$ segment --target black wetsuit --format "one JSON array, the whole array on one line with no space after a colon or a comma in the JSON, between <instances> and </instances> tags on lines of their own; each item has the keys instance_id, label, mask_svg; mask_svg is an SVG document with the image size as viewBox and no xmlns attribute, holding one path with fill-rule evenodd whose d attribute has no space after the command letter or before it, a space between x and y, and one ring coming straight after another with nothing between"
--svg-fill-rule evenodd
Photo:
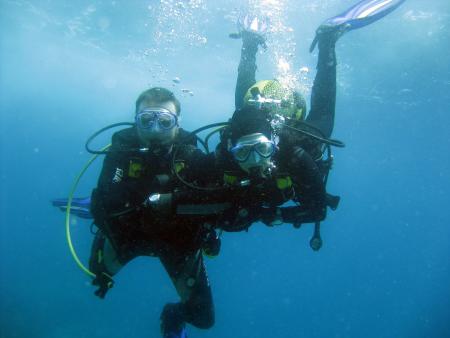
<instances>
[{"instance_id":1,"label":"black wetsuit","mask_svg":"<svg viewBox=\"0 0 450 338\"><path fill-rule=\"evenodd\" d=\"M336 96L336 66L335 43L331 36L330 39L324 38L319 39L319 51L316 75L312 89L311 100L311 108L306 121L320 129L325 137L330 137L333 129L334 123ZM238 74L235 92L235 109L238 110L244 107L244 97L248 89L256 83L256 55L259 43L257 39L249 39L244 41L241 51L241 56L238 68Z\"/></svg>"},{"instance_id":2,"label":"black wetsuit","mask_svg":"<svg viewBox=\"0 0 450 338\"><path fill-rule=\"evenodd\" d=\"M325 216L327 199L324 181L324 170L317 159L320 154L318 143L299 133L283 127L279 136L278 151L275 155L274 160L279 171L290 175L294 184L295 194L294 200L300 202L301 208L305 213L297 218L297 222L314 222L322 220ZM321 130L320 136L327 138L331 136L334 124L336 93L336 69L335 40L322 37L319 41L319 53L317 71L312 90L310 111L306 119L307 123ZM236 110L231 120L232 128L240 135L253 132L261 132L267 134L269 115L261 109L258 115L257 109L244 105L244 96L248 89L256 83L255 75L256 71L256 53L260 42L256 39L243 39L235 93L235 104ZM232 161L229 156L224 160L228 166L233 167Z\"/></svg>"},{"instance_id":3,"label":"black wetsuit","mask_svg":"<svg viewBox=\"0 0 450 338\"><path fill-rule=\"evenodd\" d=\"M104 251L105 238L110 242L117 260L122 266L138 256L155 256L159 258L169 275L181 299L180 303L166 305L162 315L171 317L171 325L177 326L186 322L200 328L210 328L214 322L214 309L211 291L203 262L202 247L205 237L210 230L205 226L209 221L207 216L177 215L170 203L161 210L142 204L152 193L168 194L185 189L173 175L174 169L188 181L211 180L208 176L208 160L202 152L195 147L196 139L181 129L171 152L163 151L159 154L148 152L139 152L139 139L135 128L130 128L114 133L112 140L111 152L106 155L98 184L92 195L92 213L99 230L94 241L90 263L91 270L97 274L110 273L104 263L105 259L98 259ZM176 163L173 169L172 157L176 151ZM97 294L103 298L106 291Z\"/></svg>"}]
</instances>

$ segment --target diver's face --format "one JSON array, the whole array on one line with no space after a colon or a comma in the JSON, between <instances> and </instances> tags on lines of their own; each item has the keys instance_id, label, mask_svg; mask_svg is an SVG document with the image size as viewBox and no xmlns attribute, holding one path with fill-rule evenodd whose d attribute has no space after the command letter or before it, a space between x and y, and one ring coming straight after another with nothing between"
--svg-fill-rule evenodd
<instances>
[{"instance_id":1,"label":"diver's face","mask_svg":"<svg viewBox=\"0 0 450 338\"><path fill-rule=\"evenodd\" d=\"M234 158L242 170L253 176L265 177L268 169L272 166L272 156L275 151L275 147L274 143L261 133L256 133L241 137L237 141L236 146L231 149Z\"/></svg>"},{"instance_id":2,"label":"diver's face","mask_svg":"<svg viewBox=\"0 0 450 338\"><path fill-rule=\"evenodd\" d=\"M177 135L179 127L175 104L172 102L167 102L157 103L144 101L139 105L136 116L136 126L139 138L142 143L147 146L152 145L159 145L170 146L174 141Z\"/></svg>"}]
</instances>

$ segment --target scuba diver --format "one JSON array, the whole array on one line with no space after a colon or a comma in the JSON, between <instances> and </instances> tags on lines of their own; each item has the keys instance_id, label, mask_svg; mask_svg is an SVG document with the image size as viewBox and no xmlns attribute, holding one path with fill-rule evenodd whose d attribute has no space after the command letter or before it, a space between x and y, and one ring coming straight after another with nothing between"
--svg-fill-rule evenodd
<instances>
[{"instance_id":1,"label":"scuba diver","mask_svg":"<svg viewBox=\"0 0 450 338\"><path fill-rule=\"evenodd\" d=\"M98 287L94 294L103 299L114 283L113 278L128 262L139 256L158 257L169 275L182 301L166 304L161 314L161 333L164 338L186 338L186 323L204 329L212 327L215 319L212 295L203 260L205 256L213 257L219 254L221 243L217 232L218 224L226 224L229 215L235 216L237 201L243 199L254 204L253 212L262 203L257 199L249 200L256 194L241 195L247 188L237 191L234 187L220 186L222 171L216 169L215 153L207 155L198 149L195 133L188 133L178 126L180 103L171 92L163 88L152 88L143 92L136 101L135 122L130 128L123 129L113 134L110 147L104 151L93 151L88 145L100 132L121 124L116 124L103 128L87 140L86 147L90 153L106 154L98 183L89 198L54 199L52 204L63 211L69 210L73 215L85 219L94 219L93 223L98 229L95 233L89 261L89 270L94 275L93 284ZM239 230L261 217L261 213L244 215L241 207L239 217L220 229L231 231ZM265 215L273 211L266 209Z\"/></svg>"},{"instance_id":2,"label":"scuba diver","mask_svg":"<svg viewBox=\"0 0 450 338\"><path fill-rule=\"evenodd\" d=\"M310 138L296 129L305 125L306 102L301 94L284 86L276 80L255 81L256 66L256 54L259 46L265 44L264 30L268 26L257 17L246 16L240 23L242 46L235 93L235 111L230 121L230 125L221 132L221 144L217 147L218 165L225 168L225 183L232 178L239 182L247 177L252 182L258 182L259 188L258 196L266 195L266 200L262 202L272 210L288 201L294 201L297 205L296 228L303 223L316 223L325 219L327 203L335 210L340 198L326 194L325 183L332 158L322 159L322 143L316 139L325 139L329 137L333 126L336 85L335 81L336 63L334 53L335 34L321 35L319 41L319 55L318 72L313 89L312 108L308 116L308 124L312 125L307 131L313 135L319 134L317 138ZM261 217L264 223L282 222L278 218L271 221L265 217ZM302 125L298 126L296 121L301 121ZM292 126L294 130L290 130L287 126Z\"/></svg>"},{"instance_id":3,"label":"scuba diver","mask_svg":"<svg viewBox=\"0 0 450 338\"><path fill-rule=\"evenodd\" d=\"M135 126L116 132L112 137L112 143L106 154L97 187L91 192L90 211L98 228L92 246L89 268L96 275L92 284L99 286L96 295L102 299L113 285L112 277L127 263L138 256L151 256L158 257L169 275L180 297L180 302L166 304L161 315L161 328L162 336L171 338L186 337L185 322L205 330L214 324L214 309L211 291L203 261L203 252L213 256L218 254L220 243L215 231L208 224L208 216L194 215L179 215L173 208L173 192L183 190L174 174L184 176L187 181L210 181L206 155L196 147L196 137L179 127L180 103L169 90L162 88L152 88L143 92L136 101ZM176 162L171 160L176 151Z\"/></svg>"},{"instance_id":4,"label":"scuba diver","mask_svg":"<svg viewBox=\"0 0 450 338\"><path fill-rule=\"evenodd\" d=\"M336 95L336 61L335 45L339 38L348 31L363 27L385 16L402 4L405 0L363 0L341 14L326 20L316 31L316 35L310 48L311 53L317 44L319 49L316 76L313 84L311 98L311 109L306 116L306 102L301 93L275 79L256 82L256 56L259 46L266 48L265 36L269 27L268 21L255 16L247 15L238 20L238 32L229 37L243 39L235 93L235 111L230 121L230 125L221 131L221 141L216 150L219 166L225 168L225 182L244 182L248 185L255 184L259 187L255 192L259 197L265 196L262 204L268 206L269 214L264 208L259 210L262 221L267 224L287 222L299 227L302 223L315 223L314 235L310 243L314 250L320 249L322 242L320 238L320 222L325 219L327 206L335 211L341 198L326 193L326 185L329 171L332 165L331 146L343 147L344 143L330 138L334 127ZM286 217L286 210L278 210L277 206L291 200L298 206L287 209L294 217Z\"/></svg>"}]
</instances>

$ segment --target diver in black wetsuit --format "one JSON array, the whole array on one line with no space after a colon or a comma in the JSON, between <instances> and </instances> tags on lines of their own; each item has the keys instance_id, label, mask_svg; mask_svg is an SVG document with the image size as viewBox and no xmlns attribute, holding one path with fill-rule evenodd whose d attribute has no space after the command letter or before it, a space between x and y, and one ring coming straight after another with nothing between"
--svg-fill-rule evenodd
<instances>
[{"instance_id":1,"label":"diver in black wetsuit","mask_svg":"<svg viewBox=\"0 0 450 338\"><path fill-rule=\"evenodd\" d=\"M137 256L153 256L158 257L168 273L180 297L181 302L166 304L161 315L161 328L163 337L185 337L185 322L200 328L210 328L214 322L214 307L210 288L203 261L203 254L217 255L220 244L214 230L209 225L209 215L180 215L174 210L172 200L174 192L182 192L184 188L175 177L175 172L189 181L208 182L214 180L209 174L207 156L196 147L196 138L177 126L181 105L171 92L163 88L152 88L142 93L136 101L136 126L116 132L112 138L112 145L105 157L97 188L93 190L91 209L95 222L99 229L93 243L90 261L90 270L98 276L92 282L99 287L95 295L103 298L112 284L112 277L126 264ZM173 161L173 155L176 151L176 162Z\"/></svg>"},{"instance_id":2,"label":"diver in black wetsuit","mask_svg":"<svg viewBox=\"0 0 450 338\"><path fill-rule=\"evenodd\" d=\"M332 161L330 145L344 147L342 142L330 139L334 124L336 96L336 64L335 45L338 39L345 33L368 25L379 20L399 7L405 0L384 1L380 0L362 0L342 13L324 21L316 31L316 35L310 47L312 52L318 43L319 50L317 72L312 89L310 113L305 117L306 103L301 94L275 80L255 81L256 63L256 55L259 45L265 45L264 33L268 26L266 22L257 17L247 15L239 21L239 33L229 35L243 40L235 94L235 103L236 109L230 121L230 126L221 132L221 142L216 150L219 166L230 172L229 182L245 182L248 191L254 184L262 189L256 189L254 195L264 196L260 209L254 207L253 220L258 220L258 215L267 224L286 222L298 226L302 223L315 222L314 235L310 243L313 250L317 250L322 246L319 233L320 221L325 218L327 205L334 210L339 202L339 197L327 194L325 188ZM272 185L283 191L281 200L263 185L275 181ZM278 209L276 202L280 203L291 200L299 205L285 210ZM251 178L249 179L238 178L240 174ZM237 204L237 210L242 206L242 199ZM282 180L277 179L277 175L285 176ZM244 207L243 216L248 213Z\"/></svg>"},{"instance_id":3,"label":"diver in black wetsuit","mask_svg":"<svg viewBox=\"0 0 450 338\"><path fill-rule=\"evenodd\" d=\"M261 218L269 225L277 213L273 208L289 200L296 201L300 205L291 208L289 217L282 217L281 221L295 224L320 222L325 218L327 205L333 208L337 207L338 198L326 194L325 186L328 164L322 160L322 144L316 139L294 130L300 128L323 139L329 138L333 129L335 110L336 88L336 61L334 48L338 35L332 30L319 34L318 38L319 48L319 59L317 67L317 73L312 91L311 110L305 120L306 104L301 94L282 85L276 80L255 81L256 66L256 54L259 46L264 44L263 33L253 30L258 24L247 17L248 27L243 27L240 35L243 41L235 94L235 103L236 109L230 121L230 126L222 132L221 143L217 149L219 166L224 167L231 177L237 176L254 175L255 171L251 173L246 162L253 161L254 167L261 167L261 161L268 162L268 158L261 157L254 148L248 151L260 157L253 160L250 154L247 158L235 156L241 146L241 138L256 133L262 133L274 146L270 161L262 166L268 172L258 175L265 177L277 189L262 188L257 194L261 195L265 189L269 189L265 203L273 213ZM282 121L277 128L277 119ZM260 209L264 214L267 209ZM256 142L257 137L252 142Z\"/></svg>"},{"instance_id":4,"label":"diver in black wetsuit","mask_svg":"<svg viewBox=\"0 0 450 338\"><path fill-rule=\"evenodd\" d=\"M261 194L256 190L262 187L255 183L249 188L245 185L222 184L223 171L216 167L214 154L206 155L196 147L197 140L194 135L178 127L179 103L170 91L162 88L152 88L142 93L136 101L135 123L133 127L116 132L112 138L111 147L107 150L97 187L93 190L91 198L77 199L83 211L77 207L72 213L85 218L94 218L94 223L98 228L93 243L88 268L95 276L93 284L97 286L96 295L103 299L113 284L113 277L126 263L139 256L153 256L159 258L169 275L181 299L179 303L168 303L161 313L161 330L164 338L186 338L185 322L200 328L210 328L214 322L214 309L211 292L203 260L204 255L211 257L218 255L221 241L216 232L217 227L231 232L241 230L263 217L272 217L275 211L266 207L276 197L267 190L275 187L265 184ZM269 159L273 153L273 144L268 142L266 149L257 148ZM57 199L53 204L65 211L68 205L68 199ZM250 208L246 215L241 204ZM260 197L267 194L270 199ZM275 188L275 193L282 190Z\"/></svg>"},{"instance_id":5,"label":"diver in black wetsuit","mask_svg":"<svg viewBox=\"0 0 450 338\"><path fill-rule=\"evenodd\" d=\"M278 111L276 104L267 104L267 109L278 112L291 121L298 120L305 120L310 124L320 129L324 137L330 137L333 130L336 98L336 62L335 44L340 35L338 31L331 29L327 30L319 28L317 35L319 50L317 72L312 89L311 102L311 109L306 118L306 101L300 93L282 85L276 80L264 80L256 82L255 76L257 68L256 63L256 54L260 45L265 45L264 32L255 31L244 27L241 33L242 41L241 56L238 71L235 93L235 107L237 111L245 108L250 104L249 99L253 98L252 89L257 88L263 99L279 99L283 101L279 105L287 105Z\"/></svg>"}]
</instances>

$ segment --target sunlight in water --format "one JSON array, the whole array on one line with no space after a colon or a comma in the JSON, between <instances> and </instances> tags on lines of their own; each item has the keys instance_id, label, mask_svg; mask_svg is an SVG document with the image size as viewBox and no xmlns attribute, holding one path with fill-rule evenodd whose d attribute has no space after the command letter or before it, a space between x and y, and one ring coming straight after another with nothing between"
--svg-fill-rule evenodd
<instances>
[{"instance_id":1,"label":"sunlight in water","mask_svg":"<svg viewBox=\"0 0 450 338\"><path fill-rule=\"evenodd\" d=\"M290 71L290 65L286 60L281 57L280 58L278 61L277 67L279 72L284 73L286 73Z\"/></svg>"},{"instance_id":2,"label":"sunlight in water","mask_svg":"<svg viewBox=\"0 0 450 338\"><path fill-rule=\"evenodd\" d=\"M249 1L249 10L262 17L268 18L269 22L269 32L267 37L267 41L269 57L275 69L275 73L273 77L277 78L280 82L291 88L297 88L302 87L300 79L293 71L294 67L293 62L295 58L296 47L294 29L288 25L288 17L290 6L287 0L265 0L261 1Z\"/></svg>"}]
</instances>

